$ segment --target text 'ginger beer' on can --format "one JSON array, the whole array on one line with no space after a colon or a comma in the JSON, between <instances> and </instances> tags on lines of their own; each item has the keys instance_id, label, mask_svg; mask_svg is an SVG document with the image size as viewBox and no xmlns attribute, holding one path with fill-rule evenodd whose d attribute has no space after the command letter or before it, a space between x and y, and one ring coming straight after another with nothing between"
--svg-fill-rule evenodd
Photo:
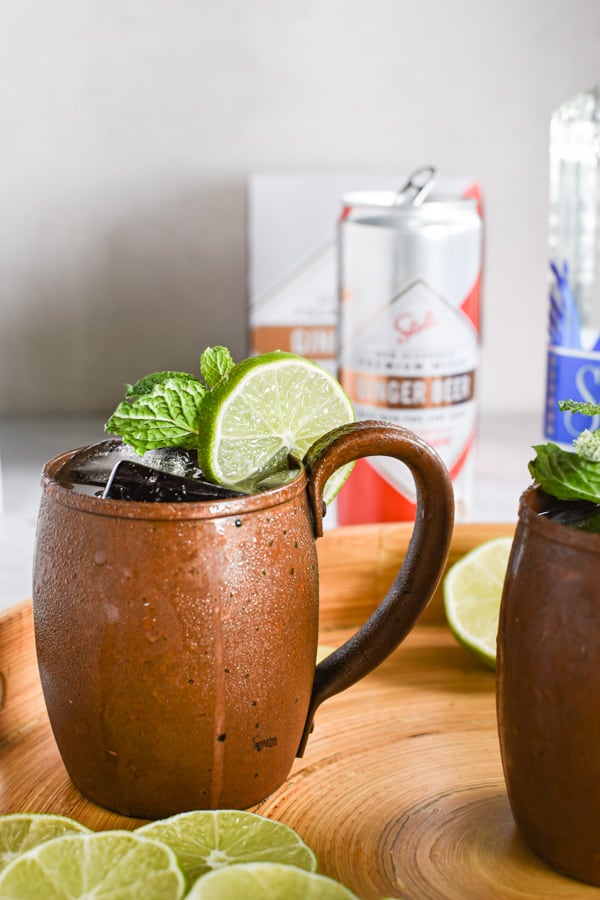
<instances>
[{"instance_id":1,"label":"text 'ginger beer' on can","mask_svg":"<svg viewBox=\"0 0 600 900\"><path fill-rule=\"evenodd\" d=\"M400 191L355 192L344 197L339 229L339 264L338 377L355 404L357 419L383 419L414 431L437 450L449 470L454 485L457 518L468 517L472 486L472 451L476 430L476 376L479 352L479 323L482 247L482 223L479 192L475 184L471 196L447 197L430 193L436 172L431 168L414 174ZM406 465L384 457L358 461L337 502L338 524L413 520L417 503L414 483Z\"/></svg>"}]
</instances>

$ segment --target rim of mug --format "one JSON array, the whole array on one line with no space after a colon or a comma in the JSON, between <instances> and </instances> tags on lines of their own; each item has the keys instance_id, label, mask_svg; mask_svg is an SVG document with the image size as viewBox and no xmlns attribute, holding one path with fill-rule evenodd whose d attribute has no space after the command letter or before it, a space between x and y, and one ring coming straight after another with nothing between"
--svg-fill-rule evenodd
<instances>
[{"instance_id":1,"label":"rim of mug","mask_svg":"<svg viewBox=\"0 0 600 900\"><path fill-rule=\"evenodd\" d=\"M64 506L91 514L123 519L164 520L197 520L219 518L244 514L277 506L291 500L306 489L307 477L304 465L298 461L299 473L295 478L286 484L257 493L239 497L190 501L126 501L109 498L104 499L93 495L77 492L60 483L55 477L57 470L82 448L77 448L61 453L46 462L42 469L41 480L42 493Z\"/></svg>"},{"instance_id":2,"label":"rim of mug","mask_svg":"<svg viewBox=\"0 0 600 900\"><path fill-rule=\"evenodd\" d=\"M555 520L541 514L561 501L547 493L538 484L533 484L522 493L519 503L519 519L526 523L528 527L540 534L550 541L597 554L600 552L600 534L581 530Z\"/></svg>"}]
</instances>

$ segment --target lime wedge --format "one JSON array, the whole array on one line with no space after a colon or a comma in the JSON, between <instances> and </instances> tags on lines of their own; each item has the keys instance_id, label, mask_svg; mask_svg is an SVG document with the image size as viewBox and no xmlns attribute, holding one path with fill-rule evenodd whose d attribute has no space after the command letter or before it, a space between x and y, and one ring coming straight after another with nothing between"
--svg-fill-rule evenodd
<instances>
[{"instance_id":1,"label":"lime wedge","mask_svg":"<svg viewBox=\"0 0 600 900\"><path fill-rule=\"evenodd\" d=\"M87 828L76 821L64 816L48 814L19 813L0 815L0 871L17 856L47 841L68 833L79 832L90 832Z\"/></svg>"},{"instance_id":2,"label":"lime wedge","mask_svg":"<svg viewBox=\"0 0 600 900\"><path fill-rule=\"evenodd\" d=\"M355 894L337 882L325 876L305 871L289 865L275 863L259 862L232 866L225 869L216 870L198 880L187 895L185 900L253 900L321 900L358 900Z\"/></svg>"},{"instance_id":3,"label":"lime wedge","mask_svg":"<svg viewBox=\"0 0 600 900\"><path fill-rule=\"evenodd\" d=\"M233 810L202 810L177 814L169 818L150 823L137 829L136 833L159 840L171 847L190 883L211 870L239 863L262 861L286 863L314 872L317 867L317 860L312 850L306 846L294 830L280 822L249 812Z\"/></svg>"},{"instance_id":4,"label":"lime wedge","mask_svg":"<svg viewBox=\"0 0 600 900\"><path fill-rule=\"evenodd\" d=\"M202 406L204 441L198 455L200 467L208 478L231 487L262 473L267 474L278 466L285 465L288 453L301 460L314 442L335 427L354 421L355 415L351 401L337 380L320 365L296 355L279 350L244 360L233 367L228 376L208 394ZM351 466L346 466L334 473L326 484L324 500L330 503L348 476Z\"/></svg>"},{"instance_id":5,"label":"lime wedge","mask_svg":"<svg viewBox=\"0 0 600 900\"><path fill-rule=\"evenodd\" d=\"M56 838L41 844L16 858L0 874L0 897L15 900L72 900L76 898L122 900L179 900L185 892L185 880L172 850L159 842L128 831L104 831L106 832L72 834Z\"/></svg>"},{"instance_id":6,"label":"lime wedge","mask_svg":"<svg viewBox=\"0 0 600 900\"><path fill-rule=\"evenodd\" d=\"M485 542L466 554L449 569L444 580L443 590L445 613L451 630L459 642L487 666L494 669L496 664L496 645L501 597L512 537L501 537Z\"/></svg>"}]
</instances>

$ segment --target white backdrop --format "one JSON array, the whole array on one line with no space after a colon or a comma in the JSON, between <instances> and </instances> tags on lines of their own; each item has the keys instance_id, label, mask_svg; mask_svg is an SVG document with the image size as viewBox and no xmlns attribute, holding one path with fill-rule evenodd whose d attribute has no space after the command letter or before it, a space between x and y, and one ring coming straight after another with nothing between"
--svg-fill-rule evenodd
<instances>
[{"instance_id":1,"label":"white backdrop","mask_svg":"<svg viewBox=\"0 0 600 900\"><path fill-rule=\"evenodd\" d=\"M541 416L545 361L548 120L560 101L600 80L600 3L596 0L410 0L70 0L0 0L0 414L110 411L122 394L122 385L152 370L171 368L196 371L199 352L209 343L227 343L238 358L246 352L245 186L249 173L394 173L432 162L443 173L477 176L484 190L487 232L480 401L484 411L532 411Z\"/></svg>"}]
</instances>

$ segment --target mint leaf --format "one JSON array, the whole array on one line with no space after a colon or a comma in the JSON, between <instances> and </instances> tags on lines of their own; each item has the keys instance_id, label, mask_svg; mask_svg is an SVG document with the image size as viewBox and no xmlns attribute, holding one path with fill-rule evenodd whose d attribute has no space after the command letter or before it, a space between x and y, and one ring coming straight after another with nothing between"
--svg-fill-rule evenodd
<instances>
[{"instance_id":1,"label":"mint leaf","mask_svg":"<svg viewBox=\"0 0 600 900\"><path fill-rule=\"evenodd\" d=\"M559 409L564 412L569 411L579 413L583 415L592 416L600 414L600 405L589 402L576 401L572 400L558 401Z\"/></svg>"},{"instance_id":2,"label":"mint leaf","mask_svg":"<svg viewBox=\"0 0 600 900\"><path fill-rule=\"evenodd\" d=\"M227 377L234 364L230 351L226 347L220 346L206 348L201 356L200 363L200 371L209 389L213 388L223 379Z\"/></svg>"},{"instance_id":3,"label":"mint leaf","mask_svg":"<svg viewBox=\"0 0 600 900\"><path fill-rule=\"evenodd\" d=\"M163 384L167 381L174 379L182 381L196 381L193 375L187 373L170 371L164 371L147 375L140 379L132 385L126 385L126 397L132 397L141 396L145 394L151 393L156 384Z\"/></svg>"},{"instance_id":4,"label":"mint leaf","mask_svg":"<svg viewBox=\"0 0 600 900\"><path fill-rule=\"evenodd\" d=\"M191 376L174 374L170 377L156 382L150 392L143 393L119 404L105 426L107 432L119 435L141 456L148 450L175 446L187 449L197 448L199 444L199 424L201 403L207 392L203 384Z\"/></svg>"},{"instance_id":5,"label":"mint leaf","mask_svg":"<svg viewBox=\"0 0 600 900\"><path fill-rule=\"evenodd\" d=\"M105 426L105 431L118 435L140 455L149 450L170 447L197 449L200 445L200 423L202 403L209 391L227 377L234 364L229 350L222 346L205 349L201 357L200 366L205 383L186 372L165 371L153 373L126 387L126 400L119 404Z\"/></svg>"},{"instance_id":6,"label":"mint leaf","mask_svg":"<svg viewBox=\"0 0 600 900\"><path fill-rule=\"evenodd\" d=\"M126 384L125 397L140 397L144 394L150 394L156 384L163 384L173 378L185 381L196 381L193 375L190 375L186 372L153 372L152 375L146 375L134 384Z\"/></svg>"},{"instance_id":7,"label":"mint leaf","mask_svg":"<svg viewBox=\"0 0 600 900\"><path fill-rule=\"evenodd\" d=\"M552 443L533 446L537 456L529 464L529 471L535 481L549 494L559 499L578 499L598 503L600 496L600 462L595 462L580 455L563 449Z\"/></svg>"}]
</instances>

